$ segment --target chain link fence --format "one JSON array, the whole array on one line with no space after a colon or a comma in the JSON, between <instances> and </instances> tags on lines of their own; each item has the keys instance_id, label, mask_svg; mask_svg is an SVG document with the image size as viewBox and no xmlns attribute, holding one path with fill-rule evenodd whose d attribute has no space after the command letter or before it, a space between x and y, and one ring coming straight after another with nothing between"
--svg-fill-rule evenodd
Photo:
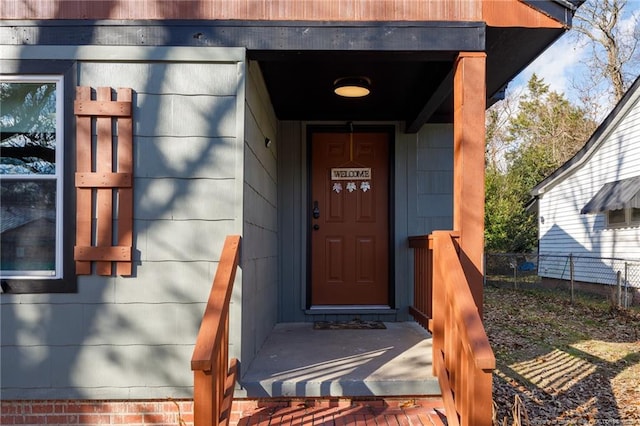
<instances>
[{"instance_id":1,"label":"chain link fence","mask_svg":"<svg viewBox=\"0 0 640 426\"><path fill-rule=\"evenodd\" d=\"M572 301L576 291L586 292L608 298L615 305L626 308L634 304L640 304L640 260L630 259L581 256L565 254L486 253L485 258L485 284L494 285L510 286L514 288L539 287L566 289L571 292Z\"/></svg>"}]
</instances>

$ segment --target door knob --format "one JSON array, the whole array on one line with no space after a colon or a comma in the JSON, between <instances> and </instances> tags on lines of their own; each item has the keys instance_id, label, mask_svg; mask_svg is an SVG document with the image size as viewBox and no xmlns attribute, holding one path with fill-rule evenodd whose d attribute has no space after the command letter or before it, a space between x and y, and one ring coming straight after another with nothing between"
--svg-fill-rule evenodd
<instances>
[{"instance_id":1,"label":"door knob","mask_svg":"<svg viewBox=\"0 0 640 426\"><path fill-rule=\"evenodd\" d=\"M313 228L315 231L319 230L320 226L318 224L314 224L313 227Z\"/></svg>"}]
</instances>

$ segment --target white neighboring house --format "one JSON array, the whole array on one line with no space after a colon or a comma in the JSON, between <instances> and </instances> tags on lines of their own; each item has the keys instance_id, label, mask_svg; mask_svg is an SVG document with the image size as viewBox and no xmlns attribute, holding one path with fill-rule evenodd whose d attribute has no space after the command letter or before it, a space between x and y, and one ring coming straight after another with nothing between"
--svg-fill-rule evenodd
<instances>
[{"instance_id":1,"label":"white neighboring house","mask_svg":"<svg viewBox=\"0 0 640 426\"><path fill-rule=\"evenodd\" d=\"M574 260L574 281L611 285L616 283L616 275L619 270L626 285L640 290L640 81L639 77L578 153L534 188L531 193L538 200L539 242L540 259L538 267L540 276L548 278L569 279L568 259L571 254Z\"/></svg>"}]
</instances>

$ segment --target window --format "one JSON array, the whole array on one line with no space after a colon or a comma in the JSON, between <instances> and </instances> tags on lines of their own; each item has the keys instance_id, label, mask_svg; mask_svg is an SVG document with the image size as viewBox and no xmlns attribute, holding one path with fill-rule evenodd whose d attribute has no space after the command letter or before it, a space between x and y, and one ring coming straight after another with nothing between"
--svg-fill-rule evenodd
<instances>
[{"instance_id":1,"label":"window","mask_svg":"<svg viewBox=\"0 0 640 426\"><path fill-rule=\"evenodd\" d=\"M598 191L580 211L581 214L589 214L606 213L606 227L609 228L635 227L640 226L640 176L633 177L607 183L602 186Z\"/></svg>"},{"instance_id":2,"label":"window","mask_svg":"<svg viewBox=\"0 0 640 426\"><path fill-rule=\"evenodd\" d=\"M630 227L636 227L640 226L640 208L634 207L620 209L607 211L607 228ZM640 195L636 195L631 201L631 206L637 205L640 200Z\"/></svg>"},{"instance_id":3,"label":"window","mask_svg":"<svg viewBox=\"0 0 640 426\"><path fill-rule=\"evenodd\" d=\"M629 215L629 221L631 225L636 226L640 226L640 192L634 196L630 202Z\"/></svg>"},{"instance_id":4,"label":"window","mask_svg":"<svg viewBox=\"0 0 640 426\"><path fill-rule=\"evenodd\" d=\"M618 209L616 210L611 210L607 212L607 222L609 227L620 226L626 224L626 209Z\"/></svg>"},{"instance_id":5,"label":"window","mask_svg":"<svg viewBox=\"0 0 640 426\"><path fill-rule=\"evenodd\" d=\"M73 160L75 145L73 138L73 115L68 115L74 97L76 68L72 61L3 61L3 71L11 74L0 75L0 214L0 280L2 292L17 293L77 292L76 276L73 266L74 215Z\"/></svg>"},{"instance_id":6,"label":"window","mask_svg":"<svg viewBox=\"0 0 640 426\"><path fill-rule=\"evenodd\" d=\"M42 277L60 278L62 274L62 207L63 184L62 173L64 166L62 157L64 136L62 122L63 110L62 103L63 83L61 77L37 77L3 78L0 84L0 97L3 107L0 116L0 184L1 252L0 275L4 278L19 278Z\"/></svg>"}]
</instances>

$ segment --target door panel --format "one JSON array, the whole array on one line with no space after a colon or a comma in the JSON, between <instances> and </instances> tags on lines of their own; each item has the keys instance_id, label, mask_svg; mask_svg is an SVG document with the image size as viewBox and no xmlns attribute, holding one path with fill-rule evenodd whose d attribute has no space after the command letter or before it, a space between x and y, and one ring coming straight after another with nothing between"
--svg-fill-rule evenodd
<instances>
[{"instance_id":1,"label":"door panel","mask_svg":"<svg viewBox=\"0 0 640 426\"><path fill-rule=\"evenodd\" d=\"M311 219L311 297L313 305L389 305L389 220L388 216L389 184L389 135L385 133L313 133L311 140L311 186L313 207L318 216ZM331 171L339 171L345 175L333 175Z\"/></svg>"}]
</instances>

